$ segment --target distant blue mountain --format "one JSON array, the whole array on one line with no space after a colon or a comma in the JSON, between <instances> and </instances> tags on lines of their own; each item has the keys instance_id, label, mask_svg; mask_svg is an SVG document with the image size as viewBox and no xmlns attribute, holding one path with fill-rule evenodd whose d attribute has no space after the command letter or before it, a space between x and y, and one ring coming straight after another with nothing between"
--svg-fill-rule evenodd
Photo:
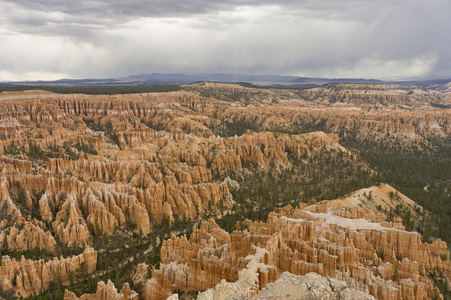
<instances>
[{"instance_id":1,"label":"distant blue mountain","mask_svg":"<svg viewBox=\"0 0 451 300\"><path fill-rule=\"evenodd\" d=\"M268 75L255 75L235 74L213 73L190 74L176 73L169 74L154 73L150 74L133 75L121 79L125 81L138 81L148 83L188 83L200 81L236 82L249 82L274 83L297 84L306 84L317 83L319 84L333 82L371 83L381 83L384 81L372 79L338 79L316 78L310 78L294 76Z\"/></svg>"},{"instance_id":2,"label":"distant blue mountain","mask_svg":"<svg viewBox=\"0 0 451 300\"><path fill-rule=\"evenodd\" d=\"M36 85L59 86L124 86L147 85L174 84L186 84L201 81L211 81L231 83L232 82L241 82L258 83L268 85L274 84L289 85L317 84L318 85L329 83L365 83L369 84L384 83L397 83L406 87L419 86L436 89L443 86L451 82L451 79L440 79L425 81L390 81L390 82L374 79L352 78L314 78L294 76L268 75L225 74L223 73L201 73L195 74L173 73L154 73L146 74L134 75L122 78L98 79L62 79L54 81L33 81L11 82L3 83L3 85Z\"/></svg>"}]
</instances>

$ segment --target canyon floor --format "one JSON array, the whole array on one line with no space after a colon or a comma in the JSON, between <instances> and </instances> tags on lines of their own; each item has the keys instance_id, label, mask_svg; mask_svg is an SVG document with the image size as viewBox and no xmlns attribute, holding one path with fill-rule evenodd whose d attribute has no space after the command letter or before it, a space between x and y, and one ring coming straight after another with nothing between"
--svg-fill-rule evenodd
<instances>
[{"instance_id":1,"label":"canyon floor","mask_svg":"<svg viewBox=\"0 0 451 300\"><path fill-rule=\"evenodd\" d=\"M178 87L176 91L104 95L66 94L37 90L0 93L0 251L2 255L0 270L0 299L293 299L450 299L451 275L450 249L451 236L451 90L369 84L328 84L312 88L264 88L240 84L200 82Z\"/></svg>"}]
</instances>

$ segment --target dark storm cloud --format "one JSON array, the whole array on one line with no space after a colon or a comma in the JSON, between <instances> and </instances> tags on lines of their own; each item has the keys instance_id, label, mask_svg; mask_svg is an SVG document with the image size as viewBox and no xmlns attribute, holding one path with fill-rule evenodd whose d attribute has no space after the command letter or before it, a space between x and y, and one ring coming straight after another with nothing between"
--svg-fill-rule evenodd
<instances>
[{"instance_id":1,"label":"dark storm cloud","mask_svg":"<svg viewBox=\"0 0 451 300\"><path fill-rule=\"evenodd\" d=\"M72 15L92 15L106 17L111 17L115 19L121 16L125 18L132 17L142 17L183 16L191 14L207 13L212 11L232 9L238 6L256 6L272 4L295 6L310 1L279 1L275 4L274 1L255 1L251 0L237 1L233 0L227 1L222 1L196 0L198 1L177 0L131 1L107 0L96 1L84 0L79 1L41 0L13 0L4 0L4 2L8 2L31 10L47 12L52 11L57 11Z\"/></svg>"},{"instance_id":2,"label":"dark storm cloud","mask_svg":"<svg viewBox=\"0 0 451 300\"><path fill-rule=\"evenodd\" d=\"M274 0L184 1L175 0L139 1L108 1L26 0L0 1L0 31L0 46L3 50L0 63L0 80L43 75L49 77L107 77L156 72L217 72L283 74L332 77L426 77L451 76L451 40L447 36L451 23L447 15L451 8L451 1L447 0L310 0Z\"/></svg>"},{"instance_id":3,"label":"dark storm cloud","mask_svg":"<svg viewBox=\"0 0 451 300\"><path fill-rule=\"evenodd\" d=\"M361 0L357 1L351 0L344 1L328 0L282 0L278 1L270 0L257 1L253 0L235 0L223 1L195 0L162 0L144 1L100 0L96 1L86 0L77 1L59 0L4 0L0 2L8 5L4 17L10 25L23 30L37 30L46 27L49 33L53 31L50 25L55 23L62 26L67 24L83 26L100 25L109 26L120 25L136 18L152 18L189 17L194 16L202 18L211 13L234 10L238 7L259 7L267 5L275 5L286 8L288 13L296 14L297 9L309 10L313 13L317 13L319 17L328 19L335 18L347 19L350 15L341 13L351 8L350 13L357 12L368 5L374 5L374 1L368 0ZM385 0L381 2L391 3Z\"/></svg>"}]
</instances>

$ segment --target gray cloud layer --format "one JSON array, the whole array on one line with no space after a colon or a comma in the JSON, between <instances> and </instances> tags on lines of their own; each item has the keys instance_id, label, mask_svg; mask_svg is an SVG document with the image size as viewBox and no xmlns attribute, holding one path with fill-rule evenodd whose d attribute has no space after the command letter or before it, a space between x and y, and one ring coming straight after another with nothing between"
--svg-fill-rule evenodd
<instances>
[{"instance_id":1,"label":"gray cloud layer","mask_svg":"<svg viewBox=\"0 0 451 300\"><path fill-rule=\"evenodd\" d=\"M0 80L49 79L64 77L115 77L141 73L164 72L212 72L277 74L332 77L371 77L375 78L408 77L423 78L451 76L451 40L448 36L451 23L447 15L451 8L451 0L304 0L260 1L248 0L210 1L206 0L190 1L165 0L141 1L100 0L96 1L40 0L0 0L0 46L1 51Z\"/></svg>"}]
</instances>

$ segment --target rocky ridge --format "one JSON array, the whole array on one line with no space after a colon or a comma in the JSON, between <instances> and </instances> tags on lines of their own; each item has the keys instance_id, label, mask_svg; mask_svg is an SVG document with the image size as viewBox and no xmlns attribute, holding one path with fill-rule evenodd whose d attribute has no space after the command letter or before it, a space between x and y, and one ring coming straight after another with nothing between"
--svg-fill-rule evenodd
<instances>
[{"instance_id":1,"label":"rocky ridge","mask_svg":"<svg viewBox=\"0 0 451 300\"><path fill-rule=\"evenodd\" d=\"M346 282L328 277L323 277L315 273L309 273L305 275L295 275L285 271L275 282L269 284L251 299L297 299L301 300L314 299L329 299L334 300L355 299L370 300L375 298L370 295L364 293L348 287ZM200 294L199 299L230 299L230 287L225 287L223 283L219 283L216 287ZM234 296L233 299L239 299L241 296ZM248 299L245 296L240 299L244 299Z\"/></svg>"},{"instance_id":2,"label":"rocky ridge","mask_svg":"<svg viewBox=\"0 0 451 300\"><path fill-rule=\"evenodd\" d=\"M204 294L207 300L220 295L234 295L232 291L240 291L238 297L254 297L271 282L276 281L284 271L297 275L304 275L312 272L344 281L348 287L373 296L378 299L429 299L441 295L427 275L434 271L443 273L447 278L451 278L451 264L446 244L439 240L431 244L423 243L417 233L405 231L400 223L385 221L386 216L382 213L375 213L361 196L368 191L362 190L345 198L297 208L287 207L269 215L267 223L246 221L242 229L229 234L218 227L212 220L202 223L200 229L194 231L189 240L184 237L174 237L164 242L161 252L162 262L159 269L152 272L152 278L145 283L144 299L163 299L169 296L173 290L194 291L215 288ZM372 188L385 191L384 201L390 202L390 187L382 186ZM378 191L378 197L382 197L382 192Z\"/></svg>"}]
</instances>

